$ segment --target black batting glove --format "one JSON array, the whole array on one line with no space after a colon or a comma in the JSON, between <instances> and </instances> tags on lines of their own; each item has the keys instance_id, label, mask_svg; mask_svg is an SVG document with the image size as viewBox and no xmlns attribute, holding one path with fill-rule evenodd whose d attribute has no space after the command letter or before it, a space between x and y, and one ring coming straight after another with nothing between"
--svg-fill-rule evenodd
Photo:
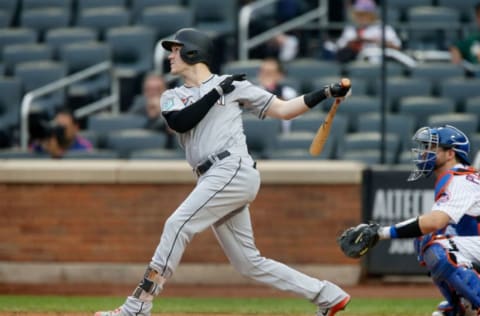
<instances>
[{"instance_id":1,"label":"black batting glove","mask_svg":"<svg viewBox=\"0 0 480 316\"><path fill-rule=\"evenodd\" d=\"M339 82L337 83L333 83L324 87L324 92L326 97L328 98L332 97L336 98L343 97L345 98L351 95L351 87L343 87Z\"/></svg>"},{"instance_id":2,"label":"black batting glove","mask_svg":"<svg viewBox=\"0 0 480 316\"><path fill-rule=\"evenodd\" d=\"M234 81L242 81L246 79L246 74L237 74L226 77L216 88L215 88L220 95L224 95L229 93L233 91L235 87L233 84Z\"/></svg>"}]
</instances>

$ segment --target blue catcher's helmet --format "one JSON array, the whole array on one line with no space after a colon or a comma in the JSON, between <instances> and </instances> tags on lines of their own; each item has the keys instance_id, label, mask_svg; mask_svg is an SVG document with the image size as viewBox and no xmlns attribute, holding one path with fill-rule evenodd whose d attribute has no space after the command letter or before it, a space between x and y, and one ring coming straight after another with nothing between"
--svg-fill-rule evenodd
<instances>
[{"instance_id":1,"label":"blue catcher's helmet","mask_svg":"<svg viewBox=\"0 0 480 316\"><path fill-rule=\"evenodd\" d=\"M414 146L412 149L413 157L413 161L415 165L414 169L409 176L408 181L414 181L423 176L427 177L430 176L435 168L436 158L436 151L437 147L446 148L454 150L458 159L465 165L471 165L470 160L468 156L470 151L470 144L468 138L463 132L451 125L447 125L440 127L422 127L415 133L412 139Z\"/></svg>"}]
</instances>

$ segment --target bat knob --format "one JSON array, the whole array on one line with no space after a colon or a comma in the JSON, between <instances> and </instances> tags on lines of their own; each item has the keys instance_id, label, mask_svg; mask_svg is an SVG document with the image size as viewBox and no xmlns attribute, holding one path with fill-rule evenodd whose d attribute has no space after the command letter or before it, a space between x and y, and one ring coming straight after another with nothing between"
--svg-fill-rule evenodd
<instances>
[{"instance_id":1,"label":"bat knob","mask_svg":"<svg viewBox=\"0 0 480 316\"><path fill-rule=\"evenodd\" d=\"M349 88L351 86L351 82L350 79L346 78L342 78L340 82L340 84L342 87L343 88Z\"/></svg>"}]
</instances>

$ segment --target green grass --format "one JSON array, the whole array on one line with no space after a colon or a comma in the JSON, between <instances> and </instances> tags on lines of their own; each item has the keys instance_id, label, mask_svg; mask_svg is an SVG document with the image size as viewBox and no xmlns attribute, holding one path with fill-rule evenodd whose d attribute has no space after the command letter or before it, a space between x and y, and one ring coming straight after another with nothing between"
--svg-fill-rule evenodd
<instances>
[{"instance_id":1,"label":"green grass","mask_svg":"<svg viewBox=\"0 0 480 316\"><path fill-rule=\"evenodd\" d=\"M179 313L212 314L216 313L233 314L247 314L314 315L315 307L305 300L289 298L168 298L158 298L154 307L154 312L162 313ZM98 310L111 309L120 305L125 298L113 297L46 296L24 296L2 295L0 299L0 312L90 312ZM354 298L342 316L357 315L373 315L380 316L405 315L412 316L429 315L439 301L435 299L376 299Z\"/></svg>"}]
</instances>

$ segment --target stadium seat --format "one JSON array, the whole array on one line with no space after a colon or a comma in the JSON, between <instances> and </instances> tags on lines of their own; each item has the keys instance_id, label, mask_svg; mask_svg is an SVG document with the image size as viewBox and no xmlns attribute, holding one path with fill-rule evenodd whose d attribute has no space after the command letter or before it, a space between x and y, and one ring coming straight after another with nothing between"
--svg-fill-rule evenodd
<instances>
[{"instance_id":1,"label":"stadium seat","mask_svg":"<svg viewBox=\"0 0 480 316\"><path fill-rule=\"evenodd\" d=\"M20 18L20 26L26 28L34 29L38 33L40 41L43 41L45 37L45 33L49 30L54 28L65 27L69 26L70 22L70 17L69 11L61 8L45 8L43 9L22 10Z\"/></svg>"},{"instance_id":2,"label":"stadium seat","mask_svg":"<svg viewBox=\"0 0 480 316\"><path fill-rule=\"evenodd\" d=\"M337 149L337 157L340 159L345 159L346 154L350 152L364 151L368 151L372 150L377 152L380 158L382 136L380 132L359 132L347 134L344 141ZM391 164L395 163L395 160L400 149L400 140L397 135L387 133L385 136L385 144L386 162Z\"/></svg>"},{"instance_id":3,"label":"stadium seat","mask_svg":"<svg viewBox=\"0 0 480 316\"><path fill-rule=\"evenodd\" d=\"M185 159L185 155L182 151L174 149L167 149L162 148L158 149L153 149L135 150L131 152L129 158L136 160L181 160Z\"/></svg>"},{"instance_id":4,"label":"stadium seat","mask_svg":"<svg viewBox=\"0 0 480 316\"><path fill-rule=\"evenodd\" d=\"M369 62L363 61L354 61L344 65L344 69L345 75L352 79L355 84L360 81L364 81L367 86L366 88L369 94L373 94L376 90L375 89L375 85L377 81L381 76L381 66L378 64L373 64ZM405 71L405 67L397 62L388 62L386 67L388 77L398 76L402 76Z\"/></svg>"},{"instance_id":5,"label":"stadium seat","mask_svg":"<svg viewBox=\"0 0 480 316\"><path fill-rule=\"evenodd\" d=\"M79 150L75 150L67 151L63 157L62 156L63 159L82 160L101 160L118 159L119 157L119 153L115 151L103 149L94 149L96 150L89 151Z\"/></svg>"},{"instance_id":6,"label":"stadium seat","mask_svg":"<svg viewBox=\"0 0 480 316\"><path fill-rule=\"evenodd\" d=\"M381 163L381 151L378 149L370 149L368 150L354 150L348 151L343 155L342 160L348 160L360 162L370 166ZM395 164L395 158L393 154L387 152L385 158L385 162L388 164Z\"/></svg>"},{"instance_id":7,"label":"stadium seat","mask_svg":"<svg viewBox=\"0 0 480 316\"><path fill-rule=\"evenodd\" d=\"M409 149L410 150L405 150L400 153L398 157L398 161L397 162L398 164L409 165L413 166L413 154L411 150Z\"/></svg>"},{"instance_id":8,"label":"stadium seat","mask_svg":"<svg viewBox=\"0 0 480 316\"><path fill-rule=\"evenodd\" d=\"M19 8L19 0L4 0L0 1L0 11L3 16L4 22L5 24L1 27L7 28L13 26L14 20Z\"/></svg>"},{"instance_id":9,"label":"stadium seat","mask_svg":"<svg viewBox=\"0 0 480 316\"><path fill-rule=\"evenodd\" d=\"M439 97L435 97L426 96L422 97L405 97L400 99L399 104L399 113L402 114L409 115L415 122L415 129L425 125L427 121L427 117L432 114L451 113L455 111L455 104L453 100L447 98Z\"/></svg>"},{"instance_id":10,"label":"stadium seat","mask_svg":"<svg viewBox=\"0 0 480 316\"><path fill-rule=\"evenodd\" d=\"M3 60L5 64L5 74L9 76L13 76L16 65L23 62L36 61L48 61L53 58L53 54L52 50L49 45L43 44L33 43L31 44L23 44L9 45L4 48L3 53Z\"/></svg>"},{"instance_id":11,"label":"stadium seat","mask_svg":"<svg viewBox=\"0 0 480 316\"><path fill-rule=\"evenodd\" d=\"M1 149L0 152L0 159L51 159L50 155L44 154L34 153L27 150L25 150L14 148L9 148L7 149Z\"/></svg>"},{"instance_id":12,"label":"stadium seat","mask_svg":"<svg viewBox=\"0 0 480 316\"><path fill-rule=\"evenodd\" d=\"M77 10L82 11L86 9L94 9L108 7L127 7L127 1L129 0L100 0L102 1L96 0L76 0L77 4ZM135 2L139 0L133 0L130 2Z\"/></svg>"},{"instance_id":13,"label":"stadium seat","mask_svg":"<svg viewBox=\"0 0 480 316\"><path fill-rule=\"evenodd\" d=\"M294 78L300 82L301 82L302 92L303 93L311 90L312 86L312 79L321 76L340 76L341 68L339 64L310 58L300 58L292 61L285 65L286 72L290 78Z\"/></svg>"},{"instance_id":14,"label":"stadium seat","mask_svg":"<svg viewBox=\"0 0 480 316\"><path fill-rule=\"evenodd\" d=\"M155 33L155 39L160 40L170 36L180 29L182 28L193 27L193 12L187 7L176 5L170 5L168 6L162 6L152 7L147 10L144 10L141 15L137 24L143 25L152 29Z\"/></svg>"},{"instance_id":15,"label":"stadium seat","mask_svg":"<svg viewBox=\"0 0 480 316\"><path fill-rule=\"evenodd\" d=\"M425 80L429 80L433 85L432 89L432 93L438 95L438 87L440 82L445 80L449 78L456 78L460 77L465 76L465 70L461 66L453 64L449 62L433 62L429 63L419 63L414 67L410 69L410 75L412 78L416 78Z\"/></svg>"},{"instance_id":16,"label":"stadium seat","mask_svg":"<svg viewBox=\"0 0 480 316\"><path fill-rule=\"evenodd\" d=\"M309 147L316 133L309 131L299 131L297 132L292 132L280 134L277 139L276 146L277 149L304 149Z\"/></svg>"},{"instance_id":17,"label":"stadium seat","mask_svg":"<svg viewBox=\"0 0 480 316\"><path fill-rule=\"evenodd\" d=\"M61 52L61 59L66 65L68 74L72 74L105 61L109 61L111 57L111 51L108 44L96 42L83 42L79 43L73 43L64 46ZM68 87L68 95L71 97L77 97L93 99L97 99L104 93L110 89L110 74L106 72L102 72L102 73L89 77L79 82L74 83Z\"/></svg>"},{"instance_id":18,"label":"stadium seat","mask_svg":"<svg viewBox=\"0 0 480 316\"><path fill-rule=\"evenodd\" d=\"M474 114L479 117L480 117L480 96L476 96L478 97L470 97L466 99L465 104L465 112L468 113Z\"/></svg>"},{"instance_id":19,"label":"stadium seat","mask_svg":"<svg viewBox=\"0 0 480 316\"><path fill-rule=\"evenodd\" d=\"M165 6L179 6L183 4L183 0L134 0L136 1L132 1L131 12L132 10L132 21L134 21L134 23L137 23L142 15L144 11L148 11L154 7Z\"/></svg>"},{"instance_id":20,"label":"stadium seat","mask_svg":"<svg viewBox=\"0 0 480 316\"><path fill-rule=\"evenodd\" d=\"M400 21L402 22L406 20L407 16L407 9L408 9L415 6L427 6L432 5L432 0L389 0L388 4L389 8L397 12L399 12L400 16Z\"/></svg>"},{"instance_id":21,"label":"stadium seat","mask_svg":"<svg viewBox=\"0 0 480 316\"><path fill-rule=\"evenodd\" d=\"M380 113L381 109L381 105L379 97L363 96L357 96L348 99L341 103L336 112L344 115L348 117L349 124L348 131L352 132L357 130L358 128L359 115L366 113Z\"/></svg>"},{"instance_id":22,"label":"stadium seat","mask_svg":"<svg viewBox=\"0 0 480 316\"><path fill-rule=\"evenodd\" d=\"M273 160L311 160L330 159L326 157L330 151L327 147L331 147L327 144L326 144L323 152L318 156L313 156L309 153L309 149L308 147L301 149L287 149L289 148L281 149L277 149L273 150L270 159ZM326 142L332 144L331 140L330 142Z\"/></svg>"},{"instance_id":23,"label":"stadium seat","mask_svg":"<svg viewBox=\"0 0 480 316\"><path fill-rule=\"evenodd\" d=\"M130 27L121 27L109 29L106 36L106 42L111 46L112 52L112 61L116 68L116 70L121 72L122 76L127 76L132 77L151 71L153 64L153 53L155 41L154 32L148 28L140 26L132 26Z\"/></svg>"},{"instance_id":24,"label":"stadium seat","mask_svg":"<svg viewBox=\"0 0 480 316\"><path fill-rule=\"evenodd\" d=\"M229 35L236 34L237 25L238 5L236 0L224 0L220 1L212 0L189 0L188 3L190 9L194 14L194 23L196 28L207 32L211 32L221 36L224 35Z\"/></svg>"},{"instance_id":25,"label":"stadium seat","mask_svg":"<svg viewBox=\"0 0 480 316\"><path fill-rule=\"evenodd\" d=\"M72 0L21 0L22 4L22 10L40 9L51 8L60 8L69 11L72 9Z\"/></svg>"},{"instance_id":26,"label":"stadium seat","mask_svg":"<svg viewBox=\"0 0 480 316\"><path fill-rule=\"evenodd\" d=\"M280 129L280 120L269 118L261 120L248 113L243 115L243 126L249 152L254 158L261 159L269 159L273 150L274 150Z\"/></svg>"},{"instance_id":27,"label":"stadium seat","mask_svg":"<svg viewBox=\"0 0 480 316\"><path fill-rule=\"evenodd\" d=\"M386 82L387 95L387 99L389 107L390 112L398 112L398 103L400 98L408 96L431 96L433 88L433 83L429 80L424 80L420 78L409 78L401 76L397 76L395 77L389 77ZM379 79L376 83L375 95L380 95L381 84ZM357 83L355 81L355 86Z\"/></svg>"},{"instance_id":28,"label":"stadium seat","mask_svg":"<svg viewBox=\"0 0 480 316\"><path fill-rule=\"evenodd\" d=\"M462 77L458 78L450 78L446 80L439 82L439 94L440 96L453 99L456 103L456 107L457 111L464 111L466 99L473 97L480 96L480 78L467 78Z\"/></svg>"},{"instance_id":29,"label":"stadium seat","mask_svg":"<svg viewBox=\"0 0 480 316\"><path fill-rule=\"evenodd\" d=\"M448 113L444 114L436 114L430 115L427 119L427 126L442 126L447 124L452 125L458 128L462 131L468 136L478 132L479 122L479 117L477 116L465 113Z\"/></svg>"},{"instance_id":30,"label":"stadium seat","mask_svg":"<svg viewBox=\"0 0 480 316\"><path fill-rule=\"evenodd\" d=\"M89 28L93 29L97 34L97 38L102 41L105 40L105 33L110 29L117 27L124 27L130 25L130 12L126 8L122 7L101 7L97 8L87 9L81 11L78 18L77 22L77 26Z\"/></svg>"},{"instance_id":31,"label":"stadium seat","mask_svg":"<svg viewBox=\"0 0 480 316\"><path fill-rule=\"evenodd\" d=\"M49 61L35 61L31 62L19 63L15 68L15 76L21 80L23 87L23 93L26 93L63 78L66 74L65 66L61 63ZM64 105L65 98L65 94L63 89L58 90L38 98L32 103L49 112L53 112L58 108Z\"/></svg>"},{"instance_id":32,"label":"stadium seat","mask_svg":"<svg viewBox=\"0 0 480 316\"><path fill-rule=\"evenodd\" d=\"M432 49L443 50L447 49L460 34L461 28L459 11L448 7L430 6L413 6L407 10L408 42L408 48L413 49Z\"/></svg>"},{"instance_id":33,"label":"stadium seat","mask_svg":"<svg viewBox=\"0 0 480 316\"><path fill-rule=\"evenodd\" d=\"M59 59L60 55L60 50L64 45L79 42L83 42L94 41L97 39L97 35L95 31L87 27L68 27L66 28L57 28L47 31L46 35L45 42L52 47L53 51L54 58Z\"/></svg>"},{"instance_id":34,"label":"stadium seat","mask_svg":"<svg viewBox=\"0 0 480 316\"><path fill-rule=\"evenodd\" d=\"M284 159L288 158L295 159L329 159L333 158L334 150L334 137L330 137L328 138L320 155L312 157L309 153L309 148L315 136L315 133L310 131L300 131L296 132L292 132L278 135L275 149L272 153L272 159Z\"/></svg>"},{"instance_id":35,"label":"stadium seat","mask_svg":"<svg viewBox=\"0 0 480 316\"><path fill-rule=\"evenodd\" d=\"M87 130L95 133L98 138L98 143L100 148L104 148L106 145L106 138L107 134L111 132L124 130L129 129L139 129L143 128L146 122L146 118L144 116L127 114L118 114L118 115L106 113L104 114L100 114L89 116L87 122Z\"/></svg>"},{"instance_id":36,"label":"stadium seat","mask_svg":"<svg viewBox=\"0 0 480 316\"><path fill-rule=\"evenodd\" d=\"M4 57L3 56L3 51L5 46L16 44L37 43L37 34L34 30L25 28L0 28L0 58Z\"/></svg>"},{"instance_id":37,"label":"stadium seat","mask_svg":"<svg viewBox=\"0 0 480 316\"><path fill-rule=\"evenodd\" d=\"M22 96L22 88L21 83L19 79L14 77L6 77L0 76L0 120L4 126L10 128L18 124L19 120L21 98Z\"/></svg>"},{"instance_id":38,"label":"stadium seat","mask_svg":"<svg viewBox=\"0 0 480 316\"><path fill-rule=\"evenodd\" d=\"M453 1L449 0L436 0L436 2L438 6L451 8L457 10L460 14L460 18L462 22L467 23L473 22L475 21L474 14L474 8L475 6L478 2L478 0L457 0Z\"/></svg>"},{"instance_id":39,"label":"stadium seat","mask_svg":"<svg viewBox=\"0 0 480 316\"><path fill-rule=\"evenodd\" d=\"M319 112L314 113L310 112L309 114L305 114L299 117L295 118L291 121L291 132L305 132L316 133L318 129L323 122L325 118L326 114ZM336 158L336 147L343 142L344 138L347 133L348 123L348 119L346 115L341 114L337 114L334 118L330 132L329 138L333 143L333 148L331 153L327 153L325 149L326 155L328 154L328 158Z\"/></svg>"},{"instance_id":40,"label":"stadium seat","mask_svg":"<svg viewBox=\"0 0 480 316\"><path fill-rule=\"evenodd\" d=\"M411 117L407 115L387 113L385 117L385 131L390 134L397 135L400 140L400 145L401 149L406 148L410 145L412 135L415 131L415 121ZM382 117L379 112L360 114L358 118L358 132L381 132L381 123Z\"/></svg>"},{"instance_id":41,"label":"stadium seat","mask_svg":"<svg viewBox=\"0 0 480 316\"><path fill-rule=\"evenodd\" d=\"M233 74L242 73L246 74L247 80L254 81L257 76L262 60L258 59L250 59L248 60L229 61L222 65L222 73L229 74Z\"/></svg>"},{"instance_id":42,"label":"stadium seat","mask_svg":"<svg viewBox=\"0 0 480 316\"><path fill-rule=\"evenodd\" d=\"M164 148L166 141L166 135L163 133L155 132L143 129L127 129L108 133L106 140L107 148L118 152L120 158L130 158L130 155L133 151L145 149L159 149Z\"/></svg>"},{"instance_id":43,"label":"stadium seat","mask_svg":"<svg viewBox=\"0 0 480 316\"><path fill-rule=\"evenodd\" d=\"M477 154L480 150L480 133L475 133L468 136L471 146L470 154L469 157L470 157L472 162ZM477 166L476 166L477 168L479 167Z\"/></svg>"}]
</instances>

